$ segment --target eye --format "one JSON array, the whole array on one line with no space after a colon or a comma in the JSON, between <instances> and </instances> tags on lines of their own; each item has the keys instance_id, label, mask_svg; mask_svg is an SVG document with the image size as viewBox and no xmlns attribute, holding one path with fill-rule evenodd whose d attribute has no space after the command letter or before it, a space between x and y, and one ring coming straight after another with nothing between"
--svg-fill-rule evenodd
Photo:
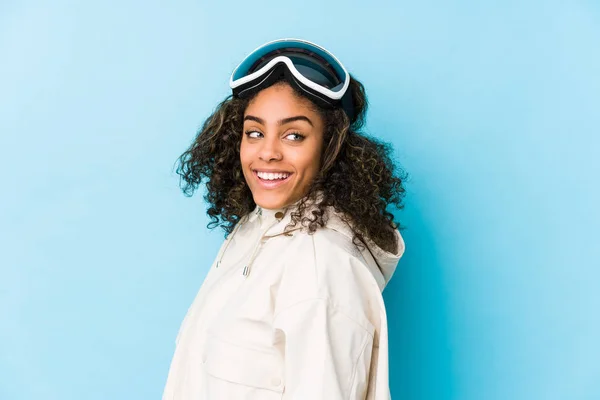
<instances>
[{"instance_id":1,"label":"eye","mask_svg":"<svg viewBox=\"0 0 600 400\"><path fill-rule=\"evenodd\" d=\"M304 139L305 137L305 136L297 132L292 132L285 136L288 137L293 136L297 137L294 139L290 139L293 141L300 141Z\"/></svg>"},{"instance_id":2,"label":"eye","mask_svg":"<svg viewBox=\"0 0 600 400\"><path fill-rule=\"evenodd\" d=\"M250 137L251 138L257 138L257 135L261 135L263 134L258 131L252 130L248 130L244 132L246 136Z\"/></svg>"}]
</instances>

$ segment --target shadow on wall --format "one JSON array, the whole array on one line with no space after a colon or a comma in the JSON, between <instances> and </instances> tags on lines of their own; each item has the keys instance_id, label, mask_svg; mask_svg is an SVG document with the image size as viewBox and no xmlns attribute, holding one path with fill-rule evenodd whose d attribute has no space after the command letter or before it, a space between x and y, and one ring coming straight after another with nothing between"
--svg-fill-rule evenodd
<instances>
[{"instance_id":1,"label":"shadow on wall","mask_svg":"<svg viewBox=\"0 0 600 400\"><path fill-rule=\"evenodd\" d=\"M427 226L427 218L422 218L418 205L407 201L405 212L395 214L395 219L399 221L407 228L401 231L406 244L406 250L398 265L395 275L383 292L388 314L390 358L390 382L392 398L416 400L421 399L430 399L445 400L454 398L453 364L446 297L441 262L438 258L432 234L432 227ZM410 200L410 188L407 188L407 200Z\"/></svg>"}]
</instances>

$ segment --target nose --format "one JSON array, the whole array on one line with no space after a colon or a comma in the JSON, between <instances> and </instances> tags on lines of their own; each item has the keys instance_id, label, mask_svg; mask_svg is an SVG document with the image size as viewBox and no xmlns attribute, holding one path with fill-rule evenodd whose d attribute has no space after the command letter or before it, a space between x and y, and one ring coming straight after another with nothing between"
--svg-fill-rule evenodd
<instances>
[{"instance_id":1,"label":"nose","mask_svg":"<svg viewBox=\"0 0 600 400\"><path fill-rule=\"evenodd\" d=\"M269 135L261 141L261 147L259 151L259 157L262 161L281 160L282 156L281 151L279 147L279 143L278 139L276 135Z\"/></svg>"}]
</instances>

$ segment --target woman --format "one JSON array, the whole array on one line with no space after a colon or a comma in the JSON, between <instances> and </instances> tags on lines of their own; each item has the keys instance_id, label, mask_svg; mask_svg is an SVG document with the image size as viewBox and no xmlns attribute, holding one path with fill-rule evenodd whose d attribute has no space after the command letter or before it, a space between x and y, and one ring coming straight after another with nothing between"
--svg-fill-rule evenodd
<instances>
[{"instance_id":1,"label":"woman","mask_svg":"<svg viewBox=\"0 0 600 400\"><path fill-rule=\"evenodd\" d=\"M385 307L381 294L405 248L387 205L402 207L403 180L389 157L389 147L358 133L364 121L367 103L363 86L348 74L340 62L328 51L306 40L282 39L260 46L237 67L230 80L234 94L222 102L200 130L194 143L179 159L184 192L190 196L205 177L211 229L221 225L228 234L180 328L163 399L250 399L255 400L388 399L388 345Z\"/></svg>"}]
</instances>

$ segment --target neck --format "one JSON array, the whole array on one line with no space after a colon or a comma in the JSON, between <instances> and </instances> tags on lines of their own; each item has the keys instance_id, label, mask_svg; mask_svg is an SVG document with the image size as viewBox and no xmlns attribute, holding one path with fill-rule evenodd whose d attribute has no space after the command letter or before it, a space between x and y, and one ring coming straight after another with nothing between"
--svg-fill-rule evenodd
<instances>
[{"instance_id":1,"label":"neck","mask_svg":"<svg viewBox=\"0 0 600 400\"><path fill-rule=\"evenodd\" d=\"M278 212L284 212L291 209L295 208L300 202L303 199L301 198L292 203L289 204L278 208L266 208L256 204L255 210L259 213L270 215L272 215ZM320 191L317 195L318 200L322 197L322 193Z\"/></svg>"}]
</instances>

